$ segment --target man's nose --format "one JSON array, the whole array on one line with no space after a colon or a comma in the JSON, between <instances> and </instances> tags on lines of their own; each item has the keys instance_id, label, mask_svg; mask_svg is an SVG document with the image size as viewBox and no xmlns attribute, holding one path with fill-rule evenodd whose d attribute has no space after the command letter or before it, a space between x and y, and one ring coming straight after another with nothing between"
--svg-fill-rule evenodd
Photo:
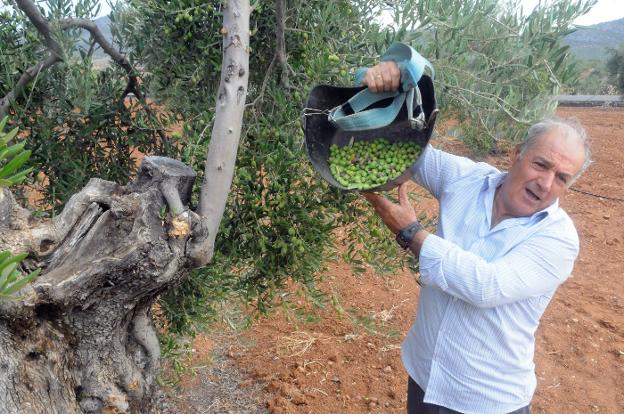
<instances>
[{"instance_id":1,"label":"man's nose","mask_svg":"<svg viewBox=\"0 0 624 414\"><path fill-rule=\"evenodd\" d=\"M544 193L548 193L550 190L552 186L555 176L554 172L552 171L545 171L544 173L540 175L540 177L538 181L538 184L540 188Z\"/></svg>"}]
</instances>

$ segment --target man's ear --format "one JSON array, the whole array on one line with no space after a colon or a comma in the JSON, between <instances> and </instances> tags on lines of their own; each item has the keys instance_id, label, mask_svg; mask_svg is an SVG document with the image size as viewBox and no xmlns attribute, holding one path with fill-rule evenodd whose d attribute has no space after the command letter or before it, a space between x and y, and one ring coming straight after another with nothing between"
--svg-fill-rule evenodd
<instances>
[{"instance_id":1,"label":"man's ear","mask_svg":"<svg viewBox=\"0 0 624 414\"><path fill-rule=\"evenodd\" d=\"M515 146L510 155L510 157L512 164L516 162L519 159L520 155L521 148L521 144L519 144Z\"/></svg>"}]
</instances>

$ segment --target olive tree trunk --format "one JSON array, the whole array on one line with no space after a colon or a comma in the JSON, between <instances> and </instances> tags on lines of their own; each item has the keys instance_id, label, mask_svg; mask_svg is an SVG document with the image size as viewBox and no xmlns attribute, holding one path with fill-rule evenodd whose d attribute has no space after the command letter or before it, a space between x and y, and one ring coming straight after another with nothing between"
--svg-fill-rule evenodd
<instances>
[{"instance_id":1,"label":"olive tree trunk","mask_svg":"<svg viewBox=\"0 0 624 414\"><path fill-rule=\"evenodd\" d=\"M42 266L44 273L33 284L20 292L21 300L0 302L0 413L53 413L150 412L159 362L159 345L149 311L158 294L184 276L186 247L193 221L184 226L174 220L161 220L161 210L168 204L161 188L169 187L179 195L182 203L188 203L195 173L177 160L149 156L142 164L136 180L126 187L94 178L84 189L73 196L62 213L51 222L39 223L16 203L10 192L4 190L0 204L0 247L28 251L32 254L26 265L33 268Z\"/></svg>"}]
</instances>

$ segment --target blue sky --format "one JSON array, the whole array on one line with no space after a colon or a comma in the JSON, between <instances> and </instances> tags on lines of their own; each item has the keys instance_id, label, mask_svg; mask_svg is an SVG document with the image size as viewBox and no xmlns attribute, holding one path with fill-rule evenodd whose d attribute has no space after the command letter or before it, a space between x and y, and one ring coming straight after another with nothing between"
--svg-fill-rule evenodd
<instances>
[{"instance_id":1,"label":"blue sky","mask_svg":"<svg viewBox=\"0 0 624 414\"><path fill-rule=\"evenodd\" d=\"M624 0L598 0L597 4L592 9L589 13L574 22L580 25L590 25L606 21L619 19L624 17ZM540 0L521 0L524 6L525 14L538 4ZM110 10L106 0L101 0L102 7L100 15L106 15Z\"/></svg>"}]
</instances>

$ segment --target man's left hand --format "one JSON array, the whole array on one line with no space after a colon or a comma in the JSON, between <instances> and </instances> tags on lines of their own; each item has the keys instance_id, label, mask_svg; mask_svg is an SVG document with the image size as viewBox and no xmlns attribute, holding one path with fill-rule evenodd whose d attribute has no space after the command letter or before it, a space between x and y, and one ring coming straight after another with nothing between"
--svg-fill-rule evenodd
<instances>
[{"instance_id":1,"label":"man's left hand","mask_svg":"<svg viewBox=\"0 0 624 414\"><path fill-rule=\"evenodd\" d=\"M376 193L368 192L364 192L363 195L366 199L373 207L382 220L395 235L402 229L416 221L417 217L415 210L409 200L407 190L407 183L403 183L398 188L399 205L388 200L384 197Z\"/></svg>"}]
</instances>

